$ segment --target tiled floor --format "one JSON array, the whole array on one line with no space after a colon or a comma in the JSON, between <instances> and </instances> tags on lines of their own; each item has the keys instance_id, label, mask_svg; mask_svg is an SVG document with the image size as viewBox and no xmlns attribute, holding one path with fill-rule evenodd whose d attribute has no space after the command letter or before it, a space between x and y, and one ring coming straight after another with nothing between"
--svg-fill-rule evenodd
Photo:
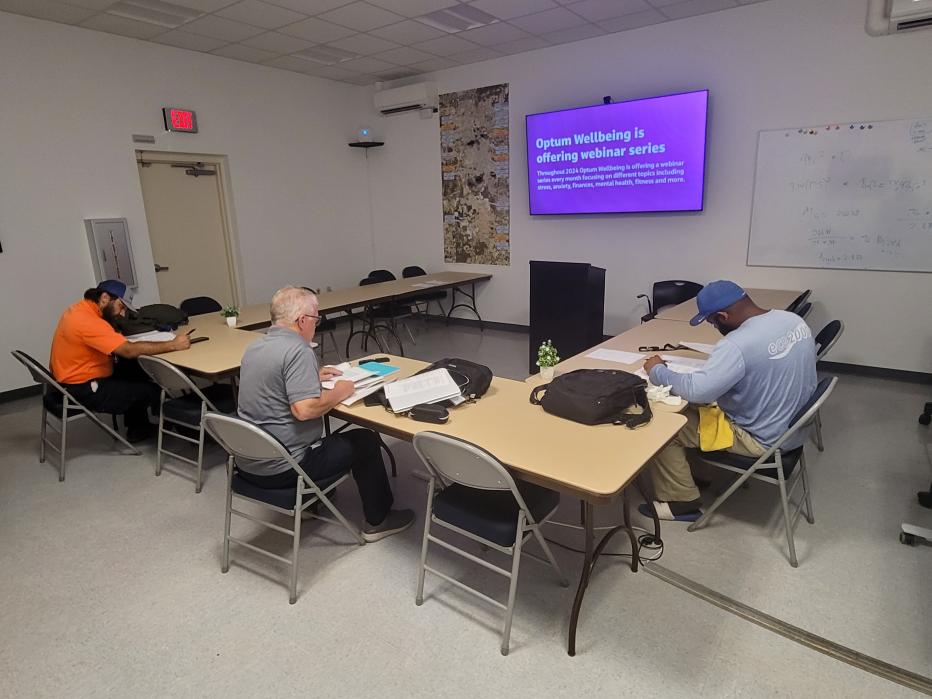
<instances>
[{"instance_id":1,"label":"tiled floor","mask_svg":"<svg viewBox=\"0 0 932 699\"><path fill-rule=\"evenodd\" d=\"M110 452L110 442L85 424L75 429L67 481L59 484L52 466L37 464L38 400L0 404L0 675L1 696L477 696L481 695L550 696L912 696L906 689L812 651L722 611L645 573L631 574L621 558L602 561L585 602L576 659L565 656L565 633L573 588L561 589L546 568L524 562L510 656L499 655L497 612L437 579L428 579L426 603L414 606L414 586L426 486L409 474L418 465L410 445L392 441L401 471L394 483L397 503L417 509L419 525L402 535L359 548L338 528L317 523L305 527L297 605L288 605L282 568L241 549L228 575L219 573L224 488L221 454L213 449L204 492L195 496L190 478L166 471L155 479L151 446L139 458ZM810 453L816 525L798 524L799 569L791 569L785 558L775 493L761 483L738 493L706 530L690 533L674 523L664 526L664 566L793 624L915 672L932 676L932 549L903 547L896 540L901 520L932 527L932 512L917 507L914 493L931 479L925 450L930 433L915 422L929 387L844 376L824 416L827 450ZM527 337L513 332L413 323L418 344L407 349L415 357L462 356L485 362L500 376L525 377ZM500 596L505 588L493 575L439 553L434 562ZM339 505L354 521L361 517L354 488L348 483L341 490ZM560 563L575 579L581 557L557 548ZM240 532L288 550L288 542L244 526ZM547 535L576 546L573 531L551 528ZM565 498L560 517L571 522L579 507ZM607 507L598 516L612 522L619 512Z\"/></svg>"}]
</instances>

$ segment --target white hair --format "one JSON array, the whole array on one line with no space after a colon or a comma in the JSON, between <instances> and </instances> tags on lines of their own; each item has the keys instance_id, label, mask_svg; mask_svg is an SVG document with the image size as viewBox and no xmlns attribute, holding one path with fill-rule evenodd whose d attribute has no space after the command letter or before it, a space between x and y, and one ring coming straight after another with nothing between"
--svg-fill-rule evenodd
<instances>
[{"instance_id":1,"label":"white hair","mask_svg":"<svg viewBox=\"0 0 932 699\"><path fill-rule=\"evenodd\" d=\"M299 317L305 314L315 315L318 304L317 296L306 288L290 286L277 290L272 299L270 309L271 320L273 324L289 324L296 323Z\"/></svg>"}]
</instances>

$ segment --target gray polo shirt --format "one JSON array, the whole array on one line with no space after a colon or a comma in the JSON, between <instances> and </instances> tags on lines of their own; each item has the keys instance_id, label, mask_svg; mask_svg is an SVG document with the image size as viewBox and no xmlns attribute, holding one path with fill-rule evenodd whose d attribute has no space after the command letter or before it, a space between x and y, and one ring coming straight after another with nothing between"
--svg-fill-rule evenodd
<instances>
[{"instance_id":1,"label":"gray polo shirt","mask_svg":"<svg viewBox=\"0 0 932 699\"><path fill-rule=\"evenodd\" d=\"M262 428L277 438L299 462L310 447L320 441L323 431L322 417L299 422L291 412L291 404L305 399L320 397L321 391L317 358L312 348L295 332L290 329L272 326L266 334L248 347L244 355L241 366L238 401L238 413L240 417ZM237 462L239 468L255 475L273 475L288 471L291 467L285 460Z\"/></svg>"}]
</instances>

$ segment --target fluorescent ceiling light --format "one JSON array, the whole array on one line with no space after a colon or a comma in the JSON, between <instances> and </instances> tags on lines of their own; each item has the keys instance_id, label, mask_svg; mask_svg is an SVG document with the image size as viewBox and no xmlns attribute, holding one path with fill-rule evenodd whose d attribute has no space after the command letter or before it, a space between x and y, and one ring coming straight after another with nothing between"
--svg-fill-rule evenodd
<instances>
[{"instance_id":1,"label":"fluorescent ceiling light","mask_svg":"<svg viewBox=\"0 0 932 699\"><path fill-rule=\"evenodd\" d=\"M201 16L202 12L159 0L124 0L107 9L105 13L150 24L171 28L175 28Z\"/></svg>"},{"instance_id":2,"label":"fluorescent ceiling light","mask_svg":"<svg viewBox=\"0 0 932 699\"><path fill-rule=\"evenodd\" d=\"M454 33L493 24L499 21L496 17L477 8L469 5L457 5L450 8L439 10L417 18L418 21L448 33Z\"/></svg>"},{"instance_id":3,"label":"fluorescent ceiling light","mask_svg":"<svg viewBox=\"0 0 932 699\"><path fill-rule=\"evenodd\" d=\"M306 60L325 65L333 65L357 58L359 54L354 53L330 46L315 46L290 55Z\"/></svg>"}]
</instances>

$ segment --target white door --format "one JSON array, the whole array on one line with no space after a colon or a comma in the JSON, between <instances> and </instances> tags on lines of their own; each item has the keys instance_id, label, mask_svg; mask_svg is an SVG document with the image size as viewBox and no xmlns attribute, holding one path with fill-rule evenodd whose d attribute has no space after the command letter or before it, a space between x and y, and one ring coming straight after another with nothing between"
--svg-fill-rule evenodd
<instances>
[{"instance_id":1,"label":"white door","mask_svg":"<svg viewBox=\"0 0 932 699\"><path fill-rule=\"evenodd\" d=\"M215 166L205 165L193 168L171 163L147 163L138 164L146 214L161 302L178 306L183 299L199 296L209 296L224 306L236 303L233 268L225 231L219 178ZM193 170L201 173L194 177Z\"/></svg>"}]
</instances>

